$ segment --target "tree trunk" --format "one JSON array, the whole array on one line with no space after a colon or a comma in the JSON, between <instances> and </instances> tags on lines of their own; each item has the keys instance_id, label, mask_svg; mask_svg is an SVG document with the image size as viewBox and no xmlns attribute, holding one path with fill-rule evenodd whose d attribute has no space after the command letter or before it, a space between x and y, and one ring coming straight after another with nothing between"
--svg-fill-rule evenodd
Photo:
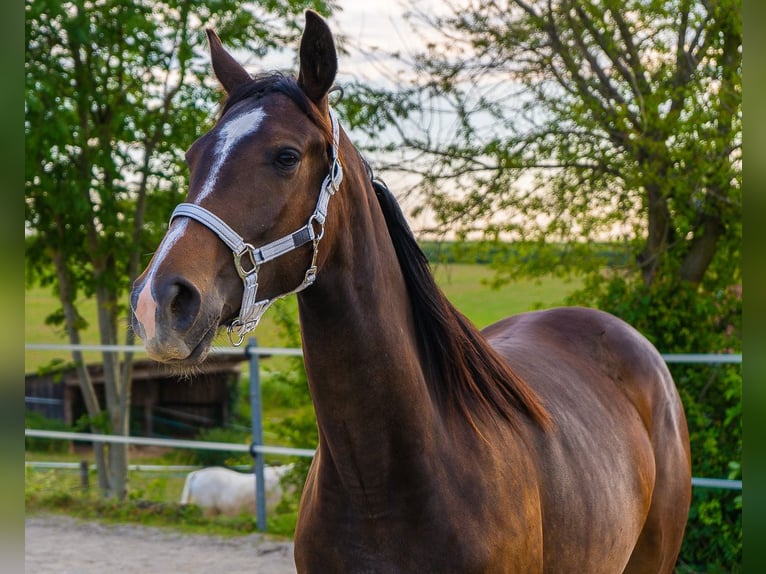
<instances>
[{"instance_id":1,"label":"tree trunk","mask_svg":"<svg viewBox=\"0 0 766 574\"><path fill-rule=\"evenodd\" d=\"M59 298L63 309L65 320L65 328L71 345L80 345L81 341L79 333L77 313L73 302L72 283L61 253L54 249L52 256L59 284ZM82 354L81 350L73 350L72 355L78 376L79 385L91 423L90 428L92 433L97 434L104 430L94 426L93 421L99 421L102 413L95 390ZM100 443L93 443L94 457L97 469L99 489L104 496L109 490L109 473L104 450L104 445Z\"/></svg>"},{"instance_id":2,"label":"tree trunk","mask_svg":"<svg viewBox=\"0 0 766 574\"><path fill-rule=\"evenodd\" d=\"M647 234L646 245L637 258L645 285L651 285L659 267L663 254L667 247L671 230L671 221L666 200L663 195L660 185L656 184L648 184L646 189L647 213Z\"/></svg>"},{"instance_id":3,"label":"tree trunk","mask_svg":"<svg viewBox=\"0 0 766 574\"><path fill-rule=\"evenodd\" d=\"M129 429L129 404L123 400L123 395L128 384L122 379L118 353L114 351L103 351L103 361L106 408L109 414L111 434L117 436L127 436ZM110 486L108 496L122 501L127 493L128 445L115 443L110 446L109 453ZM96 296L98 304L98 316L102 345L116 345L115 309L117 305L113 295L109 290L103 287L97 287Z\"/></svg>"},{"instance_id":4,"label":"tree trunk","mask_svg":"<svg viewBox=\"0 0 766 574\"><path fill-rule=\"evenodd\" d=\"M701 282L717 250L718 239L724 234L725 230L720 218L713 216L704 216L702 224L697 227L698 231L691 243L690 248L681 265L680 275L682 280L696 286Z\"/></svg>"}]
</instances>

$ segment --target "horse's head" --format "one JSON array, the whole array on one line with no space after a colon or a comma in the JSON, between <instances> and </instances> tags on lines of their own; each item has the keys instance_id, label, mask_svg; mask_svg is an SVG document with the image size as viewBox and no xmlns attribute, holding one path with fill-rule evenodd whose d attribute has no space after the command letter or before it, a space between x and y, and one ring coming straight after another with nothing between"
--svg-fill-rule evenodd
<instances>
[{"instance_id":1,"label":"horse's head","mask_svg":"<svg viewBox=\"0 0 766 574\"><path fill-rule=\"evenodd\" d=\"M276 297L308 287L314 280L318 239L322 238L329 199L343 179L338 158L338 127L329 110L327 94L333 84L338 64L332 34L321 17L309 10L300 49L300 72L297 80L277 75L253 79L224 49L215 33L208 30L213 71L229 97L214 128L192 144L186 155L190 171L190 187L186 201L175 209L167 232L145 272L136 280L131 296L134 330L143 340L149 355L156 360L190 366L203 360L219 327L228 325L238 341L253 328L268 305Z\"/></svg>"}]
</instances>

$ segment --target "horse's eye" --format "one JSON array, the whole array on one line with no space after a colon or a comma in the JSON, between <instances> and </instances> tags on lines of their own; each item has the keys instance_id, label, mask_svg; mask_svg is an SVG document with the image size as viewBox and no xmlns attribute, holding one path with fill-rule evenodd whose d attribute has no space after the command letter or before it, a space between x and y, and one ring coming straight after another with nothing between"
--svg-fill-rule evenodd
<instances>
[{"instance_id":1,"label":"horse's eye","mask_svg":"<svg viewBox=\"0 0 766 574\"><path fill-rule=\"evenodd\" d=\"M279 152L276 158L276 165L280 168L285 170L289 170L294 168L298 164L300 160L300 155L296 150L290 149L286 149Z\"/></svg>"}]
</instances>

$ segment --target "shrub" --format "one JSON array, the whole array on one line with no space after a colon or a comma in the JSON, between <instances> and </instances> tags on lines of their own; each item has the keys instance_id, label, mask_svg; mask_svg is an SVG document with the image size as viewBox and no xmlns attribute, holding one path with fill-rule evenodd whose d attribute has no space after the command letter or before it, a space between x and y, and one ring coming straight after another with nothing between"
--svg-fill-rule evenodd
<instances>
[{"instance_id":1,"label":"shrub","mask_svg":"<svg viewBox=\"0 0 766 574\"><path fill-rule=\"evenodd\" d=\"M248 452L239 452L223 451L199 448L187 450L186 455L178 455L184 457L186 464L206 466L232 466L252 464L252 458ZM217 427L203 430L197 435L196 440L211 442L250 444L251 436L248 431L237 429Z\"/></svg>"},{"instance_id":2,"label":"shrub","mask_svg":"<svg viewBox=\"0 0 766 574\"><path fill-rule=\"evenodd\" d=\"M36 437L25 437L25 449L29 451L52 453L63 453L68 452L70 445L69 441ZM25 413L25 428L44 430L63 431L72 431L72 428L62 421L47 418L39 412L27 410Z\"/></svg>"}]
</instances>

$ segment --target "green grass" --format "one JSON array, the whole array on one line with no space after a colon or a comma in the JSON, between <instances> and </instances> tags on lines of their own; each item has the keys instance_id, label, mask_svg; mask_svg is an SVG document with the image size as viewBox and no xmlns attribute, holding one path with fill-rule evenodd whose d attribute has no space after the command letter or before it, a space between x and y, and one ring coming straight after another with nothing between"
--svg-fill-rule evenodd
<instances>
[{"instance_id":1,"label":"green grass","mask_svg":"<svg viewBox=\"0 0 766 574\"><path fill-rule=\"evenodd\" d=\"M569 282L553 277L547 277L540 280L519 280L496 289L488 285L494 275L494 271L484 265L458 264L437 264L432 267L438 283L452 303L478 327L482 328L503 318L523 312L562 304L565 297L580 286L580 282Z\"/></svg>"},{"instance_id":2,"label":"green grass","mask_svg":"<svg viewBox=\"0 0 766 574\"><path fill-rule=\"evenodd\" d=\"M57 470L35 470L27 468L25 474L25 510L27 514L44 513L61 513L82 519L118 523L138 523L150 526L171 528L180 532L223 536L233 536L253 533L257 531L255 517L246 513L236 516L205 516L200 508L195 505L180 505L179 501L185 478L185 473L130 473L130 493L127 500L120 502L99 497L95 470L89 473L89 488L86 492L81 488L79 471ZM268 518L268 534L281 538L290 536L295 528L295 513L278 514L273 512Z\"/></svg>"},{"instance_id":3,"label":"green grass","mask_svg":"<svg viewBox=\"0 0 766 574\"><path fill-rule=\"evenodd\" d=\"M437 264L432 267L437 281L448 297L477 327L482 328L504 317L537 308L557 305L580 284L550 277L539 280L520 280L498 289L490 288L487 283L493 276L494 272L486 266L466 264ZM45 318L59 307L56 296L48 288L32 287L25 292L25 343L40 343L67 344L68 340L62 328L45 324ZM48 351L30 350L25 352L25 372L32 372L55 361L69 362L72 358L68 351ZM99 344L99 336L97 328L96 305L94 300L78 301L81 314L87 319L89 326L81 335L83 344ZM271 315L267 313L255 333L261 346L284 346L279 330L273 321ZM101 357L99 352L85 352L86 362L99 362ZM221 333L216 341L219 346L230 346L225 333ZM127 325L127 317L122 317L119 323L124 329Z\"/></svg>"}]
</instances>

